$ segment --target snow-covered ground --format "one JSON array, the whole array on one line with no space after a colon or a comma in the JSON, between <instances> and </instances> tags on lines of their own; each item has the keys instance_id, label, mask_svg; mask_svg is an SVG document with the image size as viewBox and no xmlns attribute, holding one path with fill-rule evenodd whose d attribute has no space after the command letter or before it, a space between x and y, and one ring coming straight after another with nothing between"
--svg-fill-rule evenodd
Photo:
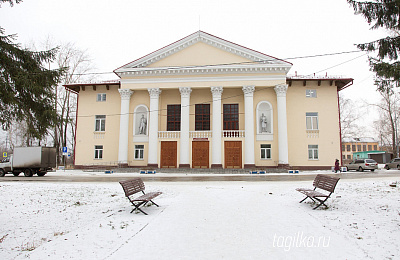
<instances>
[{"instance_id":1,"label":"snow-covered ground","mask_svg":"<svg viewBox=\"0 0 400 260\"><path fill-rule=\"evenodd\" d=\"M146 182L147 191L163 191L162 195L154 199L161 207L151 206L144 209L149 215L130 213L131 207L119 184L106 182L96 183L0 182L2 197L0 204L0 259L400 259L400 188L388 186L399 178L392 177L380 179L340 180L333 196L327 203L330 207L313 210L310 203L298 203L304 196L294 189L300 187L311 187L311 181L294 182Z\"/></svg>"}]
</instances>

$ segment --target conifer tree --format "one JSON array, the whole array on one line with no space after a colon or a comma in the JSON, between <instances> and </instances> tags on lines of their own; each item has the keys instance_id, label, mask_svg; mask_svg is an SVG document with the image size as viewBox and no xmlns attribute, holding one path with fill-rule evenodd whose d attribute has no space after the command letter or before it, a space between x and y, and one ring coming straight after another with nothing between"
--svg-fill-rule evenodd
<instances>
[{"instance_id":1,"label":"conifer tree","mask_svg":"<svg viewBox=\"0 0 400 260\"><path fill-rule=\"evenodd\" d=\"M0 124L3 129L7 129L13 120L25 122L28 126L28 138L36 138L40 140L46 134L48 129L57 123L57 115L54 104L55 100L53 89L65 69L50 70L43 66L43 62L48 62L54 59L57 52L56 48L51 50L36 52L21 48L19 44L14 43L16 35L5 35L4 29L0 27ZM0 0L0 4L6 2L10 3L11 7L14 3L19 3L21 0Z\"/></svg>"},{"instance_id":2,"label":"conifer tree","mask_svg":"<svg viewBox=\"0 0 400 260\"><path fill-rule=\"evenodd\" d=\"M363 2L348 0L347 1L353 8L356 14L361 14L367 21L371 25L371 29L377 29L382 28L389 31L389 35L385 38L379 39L369 43L357 44L357 47L362 50L370 52L377 51L377 56L369 58L371 68L381 80L393 81L394 85L400 86L400 64L399 60L400 50L400 0L378 0ZM383 91L389 84L376 84L379 90Z\"/></svg>"}]
</instances>

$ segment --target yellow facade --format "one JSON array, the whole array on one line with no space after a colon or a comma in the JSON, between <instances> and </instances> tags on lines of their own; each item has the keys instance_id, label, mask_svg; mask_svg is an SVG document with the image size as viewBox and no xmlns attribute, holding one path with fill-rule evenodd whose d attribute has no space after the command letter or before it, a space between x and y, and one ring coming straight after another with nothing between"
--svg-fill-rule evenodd
<instances>
[{"instance_id":1,"label":"yellow facade","mask_svg":"<svg viewBox=\"0 0 400 260\"><path fill-rule=\"evenodd\" d=\"M283 165L295 168L326 168L332 166L335 159L341 156L338 104L337 91L351 83L351 79L324 78L319 80L306 78L286 77L291 65L287 62L262 54L202 32L197 32L175 43L120 68L115 71L120 77L119 82L107 84L75 84L65 86L79 93L75 155L75 166L86 167L93 164L106 165L126 164L130 167L162 167L166 156L170 156L166 150L162 151L162 142L176 141L177 151L172 153L177 167L194 167L194 160L204 160L192 149L208 153L208 164L206 168L230 167L234 155L233 168L271 168ZM196 104L209 104L209 128L204 131L196 131ZM181 105L181 127L179 131L168 131L168 109L170 105ZM236 114L238 129L223 130L227 126L224 108L233 103L232 109L238 107ZM307 130L306 118L311 112L318 124L317 129ZM96 131L96 115L105 115L105 131ZM146 131L139 133L140 116L146 119ZM106 101L97 101L97 96L102 93L106 94ZM308 158L310 146L319 146L313 150L313 159ZM101 158L94 158L100 155L94 148L103 147ZM317 94L315 98L307 96L310 91ZM214 109L219 109L221 114L213 114ZM200 143L194 142L203 142L204 148L198 148ZM143 146L142 156L135 158L140 152ZM263 116L267 122L262 121Z\"/></svg>"}]
</instances>

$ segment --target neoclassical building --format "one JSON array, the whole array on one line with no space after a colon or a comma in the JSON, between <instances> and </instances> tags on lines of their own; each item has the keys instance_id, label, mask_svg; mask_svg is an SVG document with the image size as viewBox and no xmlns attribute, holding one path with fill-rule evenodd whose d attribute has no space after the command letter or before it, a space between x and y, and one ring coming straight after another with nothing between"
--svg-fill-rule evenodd
<instances>
[{"instance_id":1,"label":"neoclassical building","mask_svg":"<svg viewBox=\"0 0 400 260\"><path fill-rule=\"evenodd\" d=\"M120 80L110 82L66 85L67 89L78 94L75 154L75 167L86 167L92 165L122 165L131 167L180 168L269 168L283 166L298 168L330 168L336 158L341 159L340 126L338 106L338 92L352 84L352 78L324 77L291 77L287 75L292 66L289 62L252 50L201 31L198 31L169 45L131 62L115 70Z\"/></svg>"}]
</instances>

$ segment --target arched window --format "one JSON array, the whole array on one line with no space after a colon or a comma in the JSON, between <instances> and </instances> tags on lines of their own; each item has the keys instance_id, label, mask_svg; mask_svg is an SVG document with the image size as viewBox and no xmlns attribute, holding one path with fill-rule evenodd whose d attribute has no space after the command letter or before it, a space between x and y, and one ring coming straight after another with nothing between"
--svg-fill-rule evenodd
<instances>
[{"instance_id":1,"label":"arched window","mask_svg":"<svg viewBox=\"0 0 400 260\"><path fill-rule=\"evenodd\" d=\"M260 101L257 106L256 116L257 126L257 140L272 140L273 138L273 109L271 103L267 101Z\"/></svg>"}]
</instances>

